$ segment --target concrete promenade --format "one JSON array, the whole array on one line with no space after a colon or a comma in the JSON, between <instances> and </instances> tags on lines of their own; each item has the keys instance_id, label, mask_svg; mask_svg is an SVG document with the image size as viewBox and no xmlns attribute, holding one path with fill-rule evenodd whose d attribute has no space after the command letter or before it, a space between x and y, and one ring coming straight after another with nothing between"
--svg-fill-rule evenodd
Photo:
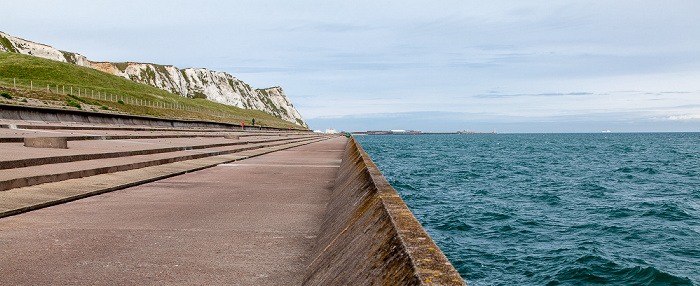
<instances>
[{"instance_id":1,"label":"concrete promenade","mask_svg":"<svg viewBox=\"0 0 700 286\"><path fill-rule=\"evenodd\" d=\"M300 285L314 246L347 141L343 136L308 144L136 186L11 216L0 218L0 285L283 285Z\"/></svg>"}]
</instances>

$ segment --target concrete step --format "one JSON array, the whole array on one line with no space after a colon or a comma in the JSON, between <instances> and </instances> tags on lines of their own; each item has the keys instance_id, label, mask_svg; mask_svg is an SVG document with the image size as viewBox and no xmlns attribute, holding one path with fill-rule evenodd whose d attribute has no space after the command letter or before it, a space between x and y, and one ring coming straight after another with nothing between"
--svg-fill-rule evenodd
<instances>
[{"instance_id":1,"label":"concrete step","mask_svg":"<svg viewBox=\"0 0 700 286\"><path fill-rule=\"evenodd\" d=\"M46 132L56 132L69 133L72 131L84 133L101 133L107 136L119 132L123 132L131 134L138 133L144 133L157 134L150 136L158 138L158 134L178 134L177 136L171 135L163 135L163 138L182 137L220 137L224 134L233 134L242 137L265 136L288 136L291 132L267 131L238 130L226 129L195 129L173 128L134 127L97 126L72 126L50 125L16 125L0 124L0 130L6 129L15 130L24 130L30 133L36 133L37 131ZM0 143L6 140L4 137L0 136Z\"/></svg>"},{"instance_id":2,"label":"concrete step","mask_svg":"<svg viewBox=\"0 0 700 286\"><path fill-rule=\"evenodd\" d=\"M273 152L326 140L333 137L320 136L302 138L294 142L281 142L277 145L242 151L231 154L213 156L130 170L103 174L42 184L11 189L4 191L0 191L0 218L41 208L133 186L215 166L219 164L228 163Z\"/></svg>"},{"instance_id":3,"label":"concrete step","mask_svg":"<svg viewBox=\"0 0 700 286\"><path fill-rule=\"evenodd\" d=\"M226 135L235 135L241 137L264 136L286 136L295 133L293 132L240 130L230 129L194 128L174 128L139 126L90 125L81 124L65 125L48 124L39 122L31 124L24 124L27 122L15 122L4 124L0 120L0 143L14 143L21 142L26 137L65 137L72 141L79 140L129 139L143 139L202 137L222 137Z\"/></svg>"},{"instance_id":4,"label":"concrete step","mask_svg":"<svg viewBox=\"0 0 700 286\"><path fill-rule=\"evenodd\" d=\"M298 138L287 138L279 140L262 140L258 142L244 145L236 144L211 144L205 148L200 148L193 150L170 149L171 152L163 152L139 155L139 150L134 150L129 156L128 152L122 152L123 157L105 158L99 158L67 162L36 165L25 167L0 170L0 191L29 186L72 179L141 168L170 163L239 152L302 142L319 139L315 136Z\"/></svg>"},{"instance_id":5,"label":"concrete step","mask_svg":"<svg viewBox=\"0 0 700 286\"><path fill-rule=\"evenodd\" d=\"M262 137L254 139L228 139L210 140L197 144L192 140L170 140L166 141L148 140L102 140L94 142L70 142L71 149L59 151L58 155L56 150L36 149L30 151L21 143L4 144L0 152L0 170L27 167L48 164L52 164L90 160L162 153L190 150L206 149L210 148L228 146L277 142L299 138L299 136L285 137L273 136L275 137Z\"/></svg>"},{"instance_id":6,"label":"concrete step","mask_svg":"<svg viewBox=\"0 0 700 286\"><path fill-rule=\"evenodd\" d=\"M227 134L243 137L274 137L285 136L287 135L267 134L240 134L233 132L209 134L173 134L169 133L142 135L124 135L109 133L104 135L82 134L68 134L61 132L38 134L34 132L26 132L27 135L21 133L15 136L0 136L0 143L22 143L26 137L65 137L69 141L94 140L117 140L150 139L179 138L214 137L223 137Z\"/></svg>"},{"instance_id":7,"label":"concrete step","mask_svg":"<svg viewBox=\"0 0 700 286\"><path fill-rule=\"evenodd\" d=\"M108 130L113 131L117 130L126 131L163 131L172 132L176 131L187 132L227 132L234 131L231 129L203 129L181 128L154 127L148 126L115 126L111 125L107 126L98 126L76 125L75 126L65 125L37 124L0 124L0 128L17 129L55 130Z\"/></svg>"}]
</instances>

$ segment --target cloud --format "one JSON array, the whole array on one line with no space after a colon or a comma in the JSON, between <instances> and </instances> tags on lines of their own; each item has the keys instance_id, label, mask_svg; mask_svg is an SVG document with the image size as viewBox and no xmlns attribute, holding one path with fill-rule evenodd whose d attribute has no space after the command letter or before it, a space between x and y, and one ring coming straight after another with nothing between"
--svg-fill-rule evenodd
<instances>
[{"instance_id":1,"label":"cloud","mask_svg":"<svg viewBox=\"0 0 700 286\"><path fill-rule=\"evenodd\" d=\"M309 27L300 27L300 29L308 28L319 32L328 33L338 33L359 32L366 32L370 30L377 29L370 26L361 25L345 24L323 23L324 24L309 25Z\"/></svg>"},{"instance_id":2,"label":"cloud","mask_svg":"<svg viewBox=\"0 0 700 286\"><path fill-rule=\"evenodd\" d=\"M519 97L527 96L532 97L549 97L570 96L580 96L593 95L596 93L586 92L580 92L558 93L546 93L524 94L501 94L492 91L488 94L480 94L475 96L478 98L496 98Z\"/></svg>"},{"instance_id":3,"label":"cloud","mask_svg":"<svg viewBox=\"0 0 700 286\"><path fill-rule=\"evenodd\" d=\"M662 118L662 120L666 120L675 121L680 120L684 121L691 120L695 120L700 119L700 114L687 114L683 115L677 115L669 116L665 118Z\"/></svg>"}]
</instances>

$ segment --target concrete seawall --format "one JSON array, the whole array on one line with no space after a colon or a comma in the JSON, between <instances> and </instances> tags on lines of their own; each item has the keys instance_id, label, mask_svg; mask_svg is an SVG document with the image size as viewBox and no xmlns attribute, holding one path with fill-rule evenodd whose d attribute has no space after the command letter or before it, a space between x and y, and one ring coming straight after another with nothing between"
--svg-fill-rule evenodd
<instances>
[{"instance_id":1,"label":"concrete seawall","mask_svg":"<svg viewBox=\"0 0 700 286\"><path fill-rule=\"evenodd\" d=\"M396 192L386 180L373 162L353 138L345 144L346 138L337 137L324 143L315 143L300 149L291 149L285 153L280 152L273 156L262 157L234 166L234 164L212 168L220 171L217 178L230 178L236 183L244 185L251 190L250 194L261 194L264 190L270 197L260 199L248 198L256 205L263 201L269 203L271 197L291 196L277 203L291 203L285 214L276 215L279 207L261 213L274 215L257 221L267 224L273 239L268 241L272 246L282 242L282 236L278 235L280 230L290 226L288 214L307 211L299 206L308 206L312 200L318 205L310 224L298 224L308 229L308 233L299 237L297 229L293 231L292 238L299 238L304 247L294 254L300 259L290 262L295 268L293 279L280 276L282 282L267 285L316 285L466 285L459 274L425 231ZM232 138L224 139L220 138L229 133L215 130L198 134L196 138L185 133L186 137L163 141L148 141L154 143L160 143L165 146L142 149L132 146L152 146L143 144L131 145L130 141L147 140L158 140L159 136L169 139L171 134L161 130L154 135L151 131L141 130L113 130L108 126L90 126L91 134L95 132L100 137L116 137L125 132L141 134L129 139L119 140L71 141L71 149L41 149L31 148L32 152L44 152L36 156L15 151L26 147L13 143L6 143L4 147L5 154L3 159L7 162L24 160L20 168L38 168L34 171L58 176L70 172L85 172L111 166L109 162L99 163L100 159L121 159L134 161L122 162L119 166L143 164L157 160L169 160L178 157L177 162L144 168L127 170L121 173L105 174L75 179L84 179L78 184L68 181L52 182L40 185L33 185L0 192L6 196L16 196L11 200L0 197L0 201L8 204L6 213L9 215L92 195L153 181L156 186L161 185L154 197L162 196L163 191L173 192L180 188L190 196L194 193L188 188L197 189L204 184L180 178L171 180L181 180L182 184L167 185L167 183L156 180L194 171L226 163L300 146L313 142L320 142L322 138L306 135L298 135L279 137L274 134L239 142L241 138L234 134ZM127 267L118 269L101 266L112 262L113 255L103 255L99 253L125 253L121 243L94 243L94 237L102 237L98 235L88 239L78 237L73 239L76 243L72 245L64 244L55 246L67 251L46 253L54 250L43 245L58 244L58 240L53 239L54 231L66 236L73 235L75 226L69 226L67 222L74 222L73 218L60 223L47 223L48 229L37 228L30 224L14 224L13 220L22 218L17 216L12 218L4 218L0 223L3 244L0 251L17 254L14 258L7 258L6 262L13 261L12 268L0 262L0 285L8 278L17 279L12 281L34 282L40 277L50 279L57 277L72 277L78 281L99 281L105 277L116 279L122 275L132 280L134 273ZM178 247L177 249L189 249L194 251L190 254L197 259L184 259L185 254L172 256L169 252L156 249L152 240L158 238L165 239L159 242L168 242L173 237L192 237L192 241L187 241L181 245L197 245L201 247L200 241L210 240L209 232L191 231L170 234L162 237L147 234L154 229L141 229L144 235L143 245L129 243L129 249L136 259L120 256L120 263L125 263L135 267L143 263L143 253L150 251L153 259L162 259L151 265L171 265L163 262L174 257L181 258L185 261L194 261L205 266L212 262L218 262L216 278L227 279L235 276L237 282L228 284L261 285L266 283L256 283L253 279L274 278L273 276L259 276L262 270L247 261L268 263L272 272L279 270L290 272L290 267L275 266L278 259L276 255L289 256L290 248L272 248L255 246L260 240L250 239L254 242L245 247L219 247L231 241L232 234L227 235L221 243L211 244L217 248L202 252L193 247ZM214 122L206 122L201 126L191 122L134 116L125 116L109 114L104 115L87 112L33 108L0 105L0 118L65 122L85 122L107 124L140 124L144 125L178 127L182 123L189 127L221 128L225 125L207 125ZM229 206L241 202L234 200L224 204L229 219L222 220L215 216L207 217L215 219L209 222L219 230L221 225L243 223L246 231L242 234L257 233L260 227L247 224L252 220L244 218L252 213L246 210L236 215ZM171 219L171 216L156 216L142 215L137 218L146 220L142 224L149 225L172 224L179 226L166 227L168 231L183 230L181 225L184 218L193 220L187 226L196 226L198 230L204 223L198 220L206 217L196 216L183 216L183 219ZM157 281L205 281L197 284L211 284L219 280L207 280L213 277L195 276L204 272L191 271L197 267L177 272L167 272L183 280L167 280L176 278L159 276ZM113 217L130 214L117 208L114 213L106 216L108 222L125 224L111 230L106 239L125 230L124 235L131 235L131 228L139 223L134 220L114 220ZM260 164L274 169L258 170L252 173L260 176L259 181L246 181L245 176L236 177L230 175L246 168L258 168ZM6 131L7 140L0 138L0 142L9 142L10 139L36 136L32 130L12 130L2 128ZM238 199L240 188L211 187L214 191L223 193L212 197L219 198L225 193L231 199ZM231 255L238 255L238 251L246 254L240 258L230 261L241 261L241 263L218 263L222 257L216 251L224 249ZM94 221L94 217L77 214L81 220L80 224L93 223L95 227L86 227L92 232L103 228L104 222ZM91 259L100 263L88 264L97 267L90 270L82 269L76 273L74 265L79 261L87 261ZM44 212L56 212L71 216L76 214L70 210L64 211L63 207L71 209L70 204L60 207L44 209ZM200 211L210 209L199 207L210 203L191 203L188 198L181 205L187 205L188 209ZM84 241L99 246L102 252L82 252ZM53 221L57 216L52 214L43 216L41 212L36 211L34 221ZM37 233L50 230L51 234L44 243L34 243ZM271 250L271 254L250 255L251 248L262 251ZM289 190L291 186L297 186L304 194L290 195ZM278 184L270 184L270 174L284 174L276 177ZM12 167L1 168L5 170L8 178L14 178ZM330 169L325 179L313 172ZM149 274L163 273L161 269L152 268L144 271ZM119 204L119 208L130 209L134 201ZM307 181L298 181L293 184L288 183L290 178L298 179L305 176ZM64 191L66 198L49 200ZM74 263L57 263L50 259L44 259L49 256L56 261L71 261ZM108 147L109 152L96 151L101 146ZM22 200L27 200L31 207L18 204ZM206 156L203 158L188 158L184 161L185 156ZM72 164L51 168L50 164ZM245 268L250 271L243 274L235 272ZM214 182L219 180L208 178L201 182ZM10 229L24 233L10 235ZM23 275L17 275L17 268L25 271ZM312 188L317 189L318 194L307 192ZM148 222L149 219L164 219L157 222ZM3 227L2 223L8 223L14 227ZM152 282L153 277L140 277ZM21 177L31 173L25 169ZM217 132L215 137L210 136L209 132ZM99 208L95 213L102 214L103 210ZM21 156L11 156L7 154L25 154ZM61 169L59 173L54 174L54 169ZM145 207L144 211L149 212L154 211ZM15 262L20 260L25 264L20 265ZM304 171L306 167L316 171ZM195 234L201 234L201 237L193 238ZM30 250L16 251L25 247ZM115 192L111 196L122 196ZM8 205L15 202L20 206ZM146 134L152 137L140 138ZM331 183L334 187L329 194ZM38 156L44 153L49 157ZM174 282L164 284L183 284ZM20 229L17 225L27 226ZM173 130L179 134L182 130ZM241 136L248 136L243 131ZM2 275L3 270L12 272L8 272ZM189 155L194 151L197 155ZM276 157L277 161L269 158ZM51 203L44 202L45 198ZM174 212L180 214L179 209Z\"/></svg>"},{"instance_id":2,"label":"concrete seawall","mask_svg":"<svg viewBox=\"0 0 700 286\"><path fill-rule=\"evenodd\" d=\"M425 231L396 192L386 180L376 166L353 138L347 145L319 236L304 278L304 285L466 285L459 274Z\"/></svg>"}]
</instances>

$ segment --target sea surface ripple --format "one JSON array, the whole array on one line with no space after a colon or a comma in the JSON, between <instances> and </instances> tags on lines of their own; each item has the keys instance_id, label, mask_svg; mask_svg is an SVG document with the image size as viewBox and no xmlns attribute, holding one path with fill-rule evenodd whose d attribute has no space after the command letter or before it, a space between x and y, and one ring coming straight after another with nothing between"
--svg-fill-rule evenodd
<instances>
[{"instance_id":1,"label":"sea surface ripple","mask_svg":"<svg viewBox=\"0 0 700 286\"><path fill-rule=\"evenodd\" d=\"M469 285L700 285L700 133L658 133L624 134L499 134L355 136L360 143Z\"/></svg>"}]
</instances>

